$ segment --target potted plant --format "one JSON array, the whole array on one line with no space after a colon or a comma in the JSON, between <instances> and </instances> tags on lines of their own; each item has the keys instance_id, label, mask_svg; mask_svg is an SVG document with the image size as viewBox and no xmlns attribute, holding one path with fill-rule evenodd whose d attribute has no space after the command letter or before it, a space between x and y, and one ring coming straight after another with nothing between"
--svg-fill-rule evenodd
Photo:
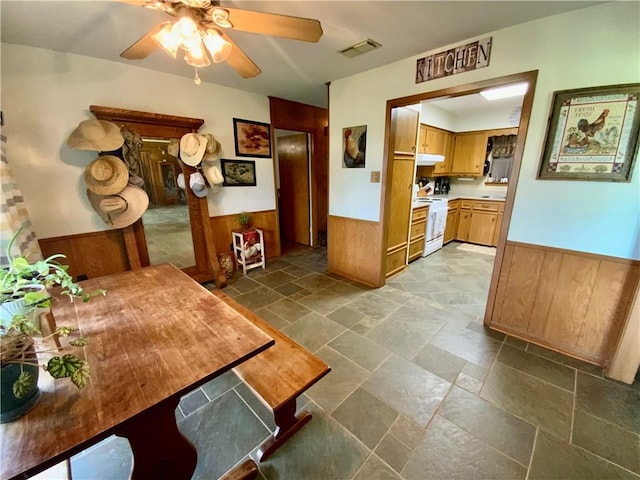
<instances>
[{"instance_id":1,"label":"potted plant","mask_svg":"<svg viewBox=\"0 0 640 480\"><path fill-rule=\"evenodd\" d=\"M72 301L79 299L86 303L94 295L106 293L102 290L87 292L67 273L68 267L55 261L66 256L59 254L31 263L24 257L11 255L12 247L19 234L19 229L8 244L7 253L8 264L0 272L0 422L4 423L15 419L24 414L37 403L39 395L37 384L39 367L37 354L47 354L52 357L40 367L54 378L69 378L80 389L88 383L90 369L88 363L70 352L73 348L79 348L89 344L86 339L79 337L71 341L68 346L61 346L58 338L72 334L77 329L60 325L51 334L36 340L41 335L37 310L49 307L54 299L48 289L57 288L59 296L66 296Z\"/></svg>"},{"instance_id":2,"label":"potted plant","mask_svg":"<svg viewBox=\"0 0 640 480\"><path fill-rule=\"evenodd\" d=\"M250 228L251 221L250 214L246 212L242 212L238 215L238 220L241 228L244 232Z\"/></svg>"}]
</instances>

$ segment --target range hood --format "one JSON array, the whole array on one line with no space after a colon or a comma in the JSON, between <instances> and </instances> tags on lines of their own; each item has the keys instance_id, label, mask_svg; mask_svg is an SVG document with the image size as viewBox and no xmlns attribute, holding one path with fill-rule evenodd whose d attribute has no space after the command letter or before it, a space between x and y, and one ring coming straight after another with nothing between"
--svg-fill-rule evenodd
<instances>
[{"instance_id":1,"label":"range hood","mask_svg":"<svg viewBox=\"0 0 640 480\"><path fill-rule=\"evenodd\" d=\"M445 156L434 154L424 154L420 153L416 155L416 166L432 166L440 162L444 161Z\"/></svg>"}]
</instances>

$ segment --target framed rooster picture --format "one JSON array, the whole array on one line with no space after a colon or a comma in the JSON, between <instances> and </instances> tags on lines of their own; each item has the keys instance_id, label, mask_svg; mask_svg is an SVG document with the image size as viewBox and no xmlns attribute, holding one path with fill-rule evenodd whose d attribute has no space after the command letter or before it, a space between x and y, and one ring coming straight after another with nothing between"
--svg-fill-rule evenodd
<instances>
[{"instance_id":1,"label":"framed rooster picture","mask_svg":"<svg viewBox=\"0 0 640 480\"><path fill-rule=\"evenodd\" d=\"M549 119L543 153L539 167L537 179L582 180L622 182L629 182L638 149L638 138L640 127L640 113L638 109L638 101L640 97L640 84L627 84L560 91L554 92L551 114Z\"/></svg>"},{"instance_id":2,"label":"framed rooster picture","mask_svg":"<svg viewBox=\"0 0 640 480\"><path fill-rule=\"evenodd\" d=\"M367 125L361 126L343 128L343 160L342 164L343 168L365 168L366 144L366 139Z\"/></svg>"}]
</instances>

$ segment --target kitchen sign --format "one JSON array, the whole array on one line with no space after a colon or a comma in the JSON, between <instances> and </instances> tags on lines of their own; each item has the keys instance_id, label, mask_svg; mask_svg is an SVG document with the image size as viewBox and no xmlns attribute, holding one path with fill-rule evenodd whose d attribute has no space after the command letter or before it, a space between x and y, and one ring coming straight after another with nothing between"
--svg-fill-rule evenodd
<instances>
[{"instance_id":1,"label":"kitchen sign","mask_svg":"<svg viewBox=\"0 0 640 480\"><path fill-rule=\"evenodd\" d=\"M416 76L415 83L420 83L431 80L481 68L489 66L492 42L492 36L484 39L460 46L441 52L417 60Z\"/></svg>"}]
</instances>

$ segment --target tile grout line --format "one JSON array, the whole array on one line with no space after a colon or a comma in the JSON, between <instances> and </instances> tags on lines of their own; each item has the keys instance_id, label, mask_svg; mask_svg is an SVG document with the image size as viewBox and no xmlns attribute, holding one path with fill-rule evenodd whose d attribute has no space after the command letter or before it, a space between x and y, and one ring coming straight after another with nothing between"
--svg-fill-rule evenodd
<instances>
[{"instance_id":1,"label":"tile grout line","mask_svg":"<svg viewBox=\"0 0 640 480\"><path fill-rule=\"evenodd\" d=\"M574 383L572 403L571 418L569 436L569 444L573 444L573 436L575 417L576 404L577 392L577 372L578 371L574 370Z\"/></svg>"},{"instance_id":2,"label":"tile grout line","mask_svg":"<svg viewBox=\"0 0 640 480\"><path fill-rule=\"evenodd\" d=\"M528 480L530 475L531 469L532 464L535 451L537 444L538 437L540 430L540 428L536 426L536 432L535 434L530 457L529 464L527 468L527 473L524 480Z\"/></svg>"}]
</instances>

